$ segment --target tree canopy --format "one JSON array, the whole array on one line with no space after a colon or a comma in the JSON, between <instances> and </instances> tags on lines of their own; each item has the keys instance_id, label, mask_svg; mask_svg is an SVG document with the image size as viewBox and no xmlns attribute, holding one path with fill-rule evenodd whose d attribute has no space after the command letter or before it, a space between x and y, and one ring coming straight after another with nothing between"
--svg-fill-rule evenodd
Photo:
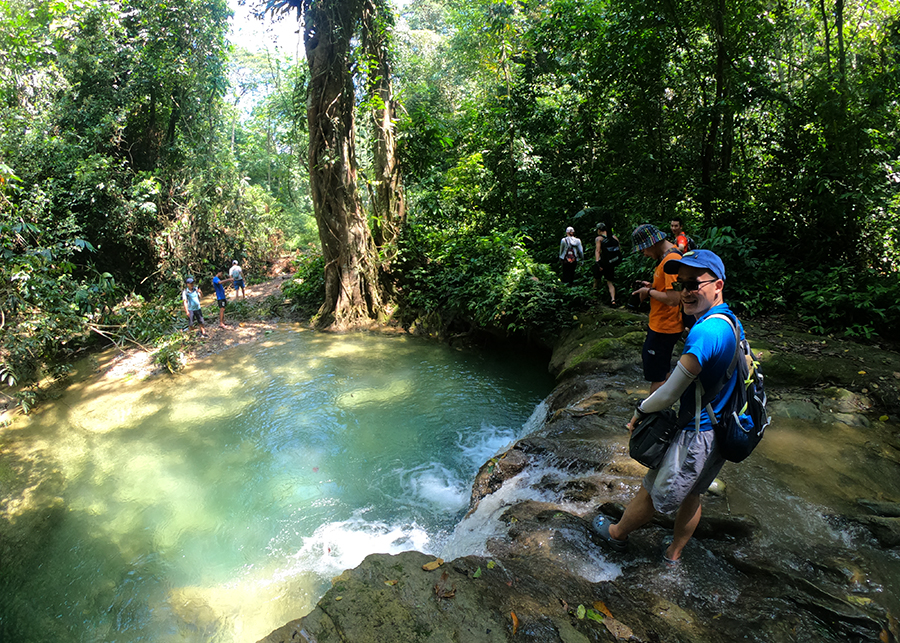
<instances>
[{"instance_id":1,"label":"tree canopy","mask_svg":"<svg viewBox=\"0 0 900 643\"><path fill-rule=\"evenodd\" d=\"M626 243L634 225L680 217L695 240L723 255L729 271L728 297L742 314L789 313L815 331L869 337L886 333L900 321L898 286L900 182L900 5L886 0L819 0L815 2L627 0L414 0L398 9L381 0L260 2L258 12L285 10L305 29L306 61L233 48L227 40L229 10L225 1L171 3L143 0L132 3L0 1L0 377L24 381L39 365L58 362L101 331L124 328L129 303L172 295L187 274L202 274L234 257L261 269L276 253L314 243L325 259L303 263L323 270L320 316L323 325L369 319L395 309L403 321L439 313L455 322L507 332L552 332L592 297L586 271L570 290L556 279L558 240L570 223L590 246L594 224L602 220ZM649 267L634 255L620 269L621 288Z\"/></svg>"}]
</instances>

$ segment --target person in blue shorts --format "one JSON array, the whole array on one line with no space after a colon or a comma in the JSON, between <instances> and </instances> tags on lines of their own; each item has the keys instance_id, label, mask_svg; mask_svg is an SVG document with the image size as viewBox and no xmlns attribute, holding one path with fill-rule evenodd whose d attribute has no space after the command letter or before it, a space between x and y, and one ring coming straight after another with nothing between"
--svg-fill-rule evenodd
<instances>
[{"instance_id":1,"label":"person in blue shorts","mask_svg":"<svg viewBox=\"0 0 900 643\"><path fill-rule=\"evenodd\" d=\"M224 288L224 284L232 282L233 278L222 279L223 273L222 269L218 269L214 275L212 281L216 294L217 302L219 309L219 327L225 329L229 327L224 324L224 312L227 300Z\"/></svg>"},{"instance_id":2,"label":"person in blue shorts","mask_svg":"<svg viewBox=\"0 0 900 643\"><path fill-rule=\"evenodd\" d=\"M245 298L243 271L237 260L233 260L232 265L229 271L229 275L233 280L233 286L236 294L240 291L241 298Z\"/></svg>"},{"instance_id":3,"label":"person in blue shorts","mask_svg":"<svg viewBox=\"0 0 900 643\"><path fill-rule=\"evenodd\" d=\"M725 269L720 257L708 250L694 250L666 263L666 272L678 275L672 289L680 293L685 312L696 316L697 321L688 334L681 358L665 383L639 404L627 427L631 432L636 421L646 414L664 410L680 399L680 421L684 427L671 443L659 468L648 472L639 491L629 504L618 524L601 514L594 519L593 526L602 540L612 549L623 552L627 547L629 534L651 520L657 511L675 517L673 538L661 555L667 564L677 564L685 546L695 531L701 516L701 496L714 480L724 463L716 444L716 439L706 407L697 410L696 391L698 381L704 391L712 391L723 380L736 354L737 344L735 333L728 321L713 315L725 315L731 319L743 340L743 327L724 301ZM720 414L736 386L739 375L737 368L710 403L715 414Z\"/></svg>"},{"instance_id":4,"label":"person in blue shorts","mask_svg":"<svg viewBox=\"0 0 900 643\"><path fill-rule=\"evenodd\" d=\"M189 325L187 329L192 330L195 322L199 325L201 336L206 337L205 322L201 310L201 301L202 294L192 277L186 278L186 286L182 293L182 298Z\"/></svg>"}]
</instances>

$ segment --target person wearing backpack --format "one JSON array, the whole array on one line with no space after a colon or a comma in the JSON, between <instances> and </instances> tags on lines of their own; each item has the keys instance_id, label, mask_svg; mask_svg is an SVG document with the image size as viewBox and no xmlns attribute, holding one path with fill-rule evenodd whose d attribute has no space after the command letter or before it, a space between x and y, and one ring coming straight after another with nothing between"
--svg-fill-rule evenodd
<instances>
[{"instance_id":1,"label":"person wearing backpack","mask_svg":"<svg viewBox=\"0 0 900 643\"><path fill-rule=\"evenodd\" d=\"M661 555L667 564L677 564L685 546L695 531L701 516L701 496L709 487L726 461L719 449L709 410L719 418L739 384L740 374L735 367L739 339L744 339L742 326L724 301L725 270L721 259L709 250L695 250L668 262L665 267L668 274L678 274L673 289L679 293L686 313L696 315L697 321L687 337L681 358L667 381L639 404L627 426L630 433L643 415L664 410L680 399L679 427L658 468L647 472L641 488L628 505L621 519L616 524L600 513L594 520L592 525L604 543L616 551L625 551L629 534L650 521L657 512L675 516L673 537ZM717 391L711 400L700 402L704 391Z\"/></svg>"},{"instance_id":2,"label":"person wearing backpack","mask_svg":"<svg viewBox=\"0 0 900 643\"><path fill-rule=\"evenodd\" d=\"M621 251L618 238L613 235L611 230L608 230L606 224L601 222L596 225L597 236L595 240L595 261L593 273L595 279L594 286L595 291L601 279L605 279L610 296L612 308L617 306L615 284L615 268L622 260Z\"/></svg>"},{"instance_id":3,"label":"person wearing backpack","mask_svg":"<svg viewBox=\"0 0 900 643\"><path fill-rule=\"evenodd\" d=\"M569 226L566 230L566 235L562 238L560 243L559 258L562 265L562 272L561 281L565 284L571 285L574 281L577 263L583 259L584 255L582 243L580 239L574 236L575 231L573 227Z\"/></svg>"},{"instance_id":4,"label":"person wearing backpack","mask_svg":"<svg viewBox=\"0 0 900 643\"><path fill-rule=\"evenodd\" d=\"M692 250L698 249L697 244L684 232L683 225L683 220L677 217L670 220L670 228L674 241L674 245L683 253Z\"/></svg>"}]
</instances>

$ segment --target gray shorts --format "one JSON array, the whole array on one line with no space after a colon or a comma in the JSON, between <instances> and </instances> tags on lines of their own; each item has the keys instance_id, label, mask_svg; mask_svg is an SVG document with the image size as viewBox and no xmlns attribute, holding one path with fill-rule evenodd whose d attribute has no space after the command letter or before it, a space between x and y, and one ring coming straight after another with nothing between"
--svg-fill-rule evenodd
<instances>
[{"instance_id":1,"label":"gray shorts","mask_svg":"<svg viewBox=\"0 0 900 643\"><path fill-rule=\"evenodd\" d=\"M698 433L692 430L682 430L670 446L659 468L648 472L643 481L643 485L650 495L654 508L658 511L667 515L674 514L688 494L700 495L705 492L718 474L725 461L716 447L714 430L702 431Z\"/></svg>"}]
</instances>

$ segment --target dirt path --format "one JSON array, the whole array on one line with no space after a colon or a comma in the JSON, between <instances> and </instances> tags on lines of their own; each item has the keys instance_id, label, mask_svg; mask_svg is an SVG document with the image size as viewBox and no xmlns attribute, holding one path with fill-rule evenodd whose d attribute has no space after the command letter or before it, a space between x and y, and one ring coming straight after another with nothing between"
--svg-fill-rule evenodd
<instances>
[{"instance_id":1,"label":"dirt path","mask_svg":"<svg viewBox=\"0 0 900 643\"><path fill-rule=\"evenodd\" d=\"M265 336L266 332L275 329L277 322L273 320L259 320L229 321L228 309L226 306L225 319L227 328L219 328L217 316L206 316L208 338L196 337L184 352L184 365L188 365L229 348L244 344L255 342ZM132 347L99 359L98 375L110 379L121 379L127 377L142 379L167 372L165 368L154 361L154 352ZM254 307L260 306L271 296L280 294L282 285L289 276L280 275L258 284L245 287L245 298L247 303ZM216 304L214 294L206 294L200 302L205 308ZM233 290L227 287L230 302L241 301L233 297ZM205 290L213 291L211 287Z\"/></svg>"}]
</instances>

